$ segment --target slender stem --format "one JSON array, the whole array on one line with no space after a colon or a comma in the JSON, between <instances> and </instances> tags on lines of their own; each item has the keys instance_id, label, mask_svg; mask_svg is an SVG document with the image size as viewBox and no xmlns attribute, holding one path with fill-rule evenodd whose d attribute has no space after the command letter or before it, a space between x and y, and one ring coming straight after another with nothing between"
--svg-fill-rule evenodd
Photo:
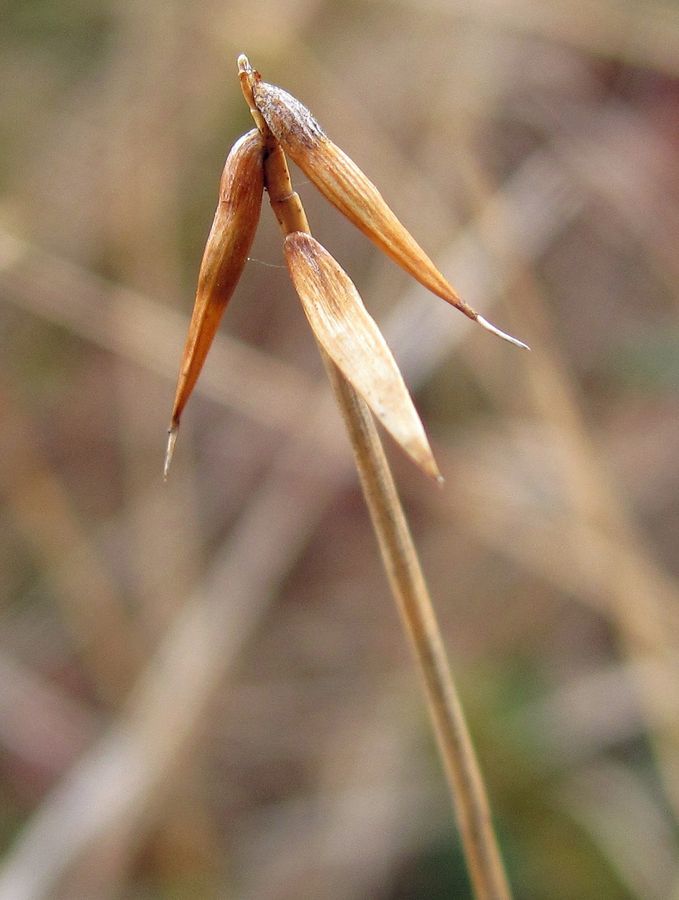
<instances>
[{"instance_id":1,"label":"slender stem","mask_svg":"<svg viewBox=\"0 0 679 900\"><path fill-rule=\"evenodd\" d=\"M348 430L363 490L390 584L418 662L439 747L451 793L475 896L481 900L510 900L510 893L493 828L486 793L461 706L452 678L441 635L415 548L374 421L367 406L319 344L320 351ZM284 235L296 231L311 232L299 196L293 191L285 155L254 103L251 85L258 76L243 55L239 60L241 87L254 119L266 142L265 183L272 208Z\"/></svg>"},{"instance_id":2,"label":"slender stem","mask_svg":"<svg viewBox=\"0 0 679 900\"><path fill-rule=\"evenodd\" d=\"M364 402L326 354L321 351L339 405L346 423L364 493L391 587L417 659L457 817L475 895L484 900L498 900L511 897L493 828L485 789L460 702L452 678L436 617L409 529L372 415Z\"/></svg>"}]
</instances>

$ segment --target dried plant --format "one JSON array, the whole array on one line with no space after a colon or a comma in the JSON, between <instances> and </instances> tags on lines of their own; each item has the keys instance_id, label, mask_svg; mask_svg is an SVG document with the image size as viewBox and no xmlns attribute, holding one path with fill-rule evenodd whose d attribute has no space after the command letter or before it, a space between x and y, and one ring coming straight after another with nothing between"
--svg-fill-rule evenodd
<instances>
[{"instance_id":1,"label":"dried plant","mask_svg":"<svg viewBox=\"0 0 679 900\"><path fill-rule=\"evenodd\" d=\"M491 822L485 790L453 681L426 584L386 458L370 410L409 456L429 477L442 481L423 426L396 363L376 323L368 313L353 282L329 252L311 234L299 196L292 189L286 153L333 204L372 241L419 282L487 330L526 350L525 344L495 327L464 302L405 228L361 169L327 137L307 108L285 91L264 82L242 54L238 61L241 88L257 127L237 141L227 158L221 182L219 202L200 268L196 299L178 380L165 462L166 477L174 449L181 414L194 387L225 308L240 278L257 227L264 188L283 232L287 266L322 355L353 446L356 464L390 584L416 655L460 827L467 862L476 895L482 898L508 898L509 891Z\"/></svg>"}]
</instances>

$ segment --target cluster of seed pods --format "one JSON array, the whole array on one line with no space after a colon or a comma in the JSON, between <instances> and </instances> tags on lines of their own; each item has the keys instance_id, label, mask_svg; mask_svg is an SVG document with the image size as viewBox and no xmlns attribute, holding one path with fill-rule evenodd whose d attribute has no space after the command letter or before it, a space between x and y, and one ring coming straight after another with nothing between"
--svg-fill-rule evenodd
<instances>
[{"instance_id":1,"label":"cluster of seed pods","mask_svg":"<svg viewBox=\"0 0 679 900\"><path fill-rule=\"evenodd\" d=\"M222 315L245 266L258 223L264 189L285 236L284 249L289 272L317 341L401 447L429 476L440 478L425 432L396 363L376 323L368 313L354 284L330 253L312 237L300 199L292 188L285 155L292 159L325 197L375 244L421 284L491 332L525 350L526 344L498 329L464 302L392 211L370 179L324 132L306 107L286 91L264 82L243 54L237 59L241 87L257 127L236 141L226 161L220 185L219 201L200 267L195 303L180 369L171 422L165 468L167 475L182 411L196 383Z\"/></svg>"}]
</instances>

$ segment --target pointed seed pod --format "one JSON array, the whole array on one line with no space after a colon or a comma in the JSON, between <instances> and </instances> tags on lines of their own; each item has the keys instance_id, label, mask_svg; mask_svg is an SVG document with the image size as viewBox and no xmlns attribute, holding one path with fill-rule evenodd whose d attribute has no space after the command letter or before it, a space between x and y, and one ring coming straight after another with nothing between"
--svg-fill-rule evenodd
<instances>
[{"instance_id":1,"label":"pointed seed pod","mask_svg":"<svg viewBox=\"0 0 679 900\"><path fill-rule=\"evenodd\" d=\"M384 426L412 459L426 474L438 480L442 480L420 420L396 363L378 327L366 310L355 286L337 262L310 234L295 231L284 239L286 260L294 284L311 327L319 343Z\"/></svg>"},{"instance_id":2,"label":"pointed seed pod","mask_svg":"<svg viewBox=\"0 0 679 900\"><path fill-rule=\"evenodd\" d=\"M526 345L495 327L464 302L386 203L376 187L350 158L328 138L310 112L299 100L280 88L253 77L251 87L256 106L285 151L331 203L393 260L424 286L490 331L518 346L527 349Z\"/></svg>"},{"instance_id":3,"label":"pointed seed pod","mask_svg":"<svg viewBox=\"0 0 679 900\"><path fill-rule=\"evenodd\" d=\"M264 142L258 130L254 129L239 139L230 152L225 164L220 184L219 201L200 267L196 297L180 369L173 409L165 470L167 474L181 414L198 378L223 313L243 270L255 233L260 214L263 189L263 168Z\"/></svg>"}]
</instances>

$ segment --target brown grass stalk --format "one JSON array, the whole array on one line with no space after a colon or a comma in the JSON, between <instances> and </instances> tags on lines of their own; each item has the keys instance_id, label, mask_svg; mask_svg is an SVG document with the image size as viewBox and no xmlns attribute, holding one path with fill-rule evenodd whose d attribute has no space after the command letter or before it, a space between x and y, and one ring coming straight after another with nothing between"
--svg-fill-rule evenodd
<instances>
[{"instance_id":1,"label":"brown grass stalk","mask_svg":"<svg viewBox=\"0 0 679 900\"><path fill-rule=\"evenodd\" d=\"M476 896L480 898L507 898L510 894L493 828L484 784L446 655L441 633L413 540L372 415L364 402L325 353L321 351L352 444L357 469L391 588L418 664L457 818L468 868Z\"/></svg>"},{"instance_id":2,"label":"brown grass stalk","mask_svg":"<svg viewBox=\"0 0 679 900\"><path fill-rule=\"evenodd\" d=\"M352 444L357 469L390 586L415 655L460 831L464 853L475 895L481 900L502 900L511 896L493 827L484 784L446 654L441 633L417 553L376 426L369 408L319 343L319 348ZM253 101L251 88L241 69L241 84L255 121L270 151L265 161L265 183L273 210L284 234L311 232L299 196L293 191L285 156Z\"/></svg>"}]
</instances>

